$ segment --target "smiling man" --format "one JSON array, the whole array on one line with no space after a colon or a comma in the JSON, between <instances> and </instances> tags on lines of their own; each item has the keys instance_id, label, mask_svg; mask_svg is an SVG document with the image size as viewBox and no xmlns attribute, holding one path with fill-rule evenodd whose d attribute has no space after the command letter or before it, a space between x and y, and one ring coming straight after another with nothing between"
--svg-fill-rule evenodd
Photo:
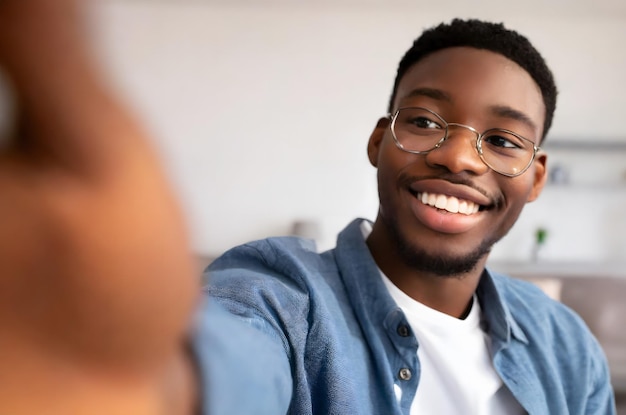
<instances>
[{"instance_id":1,"label":"smiling man","mask_svg":"<svg viewBox=\"0 0 626 415\"><path fill-rule=\"evenodd\" d=\"M378 121L368 143L369 161L377 168L380 208L374 224L359 218L342 231L333 250L318 254L311 242L295 238L273 238L244 245L228 252L210 266L208 294L282 348L282 358L292 368L283 375L293 382L290 414L612 414L615 410L606 361L600 347L580 318L530 284L493 273L484 267L491 247L511 229L525 204L538 198L545 182L547 156L539 148L551 125L557 92L551 72L536 49L524 37L495 23L455 20L422 33L400 63L389 106L389 114Z\"/></svg>"}]
</instances>

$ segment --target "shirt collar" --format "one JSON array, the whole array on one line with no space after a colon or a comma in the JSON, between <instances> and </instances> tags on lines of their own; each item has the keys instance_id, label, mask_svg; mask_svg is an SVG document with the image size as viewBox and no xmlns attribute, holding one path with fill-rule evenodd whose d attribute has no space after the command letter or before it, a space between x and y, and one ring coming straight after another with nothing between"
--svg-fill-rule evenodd
<instances>
[{"instance_id":1,"label":"shirt collar","mask_svg":"<svg viewBox=\"0 0 626 415\"><path fill-rule=\"evenodd\" d=\"M380 276L379 269L371 254L363 236L360 225L363 219L357 219L352 222L339 234L336 247L334 250L335 258L348 294L352 307L360 321L370 323L361 325L366 329L371 325L373 330L383 330L384 323L388 315L399 308L391 297Z\"/></svg>"},{"instance_id":2,"label":"shirt collar","mask_svg":"<svg viewBox=\"0 0 626 415\"><path fill-rule=\"evenodd\" d=\"M528 339L519 325L512 316L508 307L503 299L501 283L495 280L491 272L486 268L482 275L477 288L477 295L482 306L486 322L488 326L491 336L505 343L511 342L511 336L517 340L527 344L529 343Z\"/></svg>"}]
</instances>

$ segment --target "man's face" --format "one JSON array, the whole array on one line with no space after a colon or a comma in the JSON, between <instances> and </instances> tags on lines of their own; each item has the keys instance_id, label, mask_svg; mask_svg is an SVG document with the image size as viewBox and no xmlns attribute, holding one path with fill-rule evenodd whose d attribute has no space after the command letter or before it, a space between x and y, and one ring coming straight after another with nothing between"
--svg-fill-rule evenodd
<instances>
[{"instance_id":1,"label":"man's face","mask_svg":"<svg viewBox=\"0 0 626 415\"><path fill-rule=\"evenodd\" d=\"M521 175L513 178L496 173L482 162L475 148L476 136L467 129L450 126L448 138L441 147L426 154L413 154L400 150L394 143L387 119L380 120L370 139L368 150L370 161L378 170L380 210L376 225L382 228L392 242L388 249L398 251L403 262L440 275L459 274L468 271L489 252L492 245L506 234L518 217L524 205L538 196L545 181L545 155L539 154L529 169ZM448 122L468 125L481 132L495 127L511 130L538 144L541 138L545 114L545 108L540 90L529 74L514 62L494 52L456 46L433 53L412 66L402 78L398 86L394 108L423 107L435 112ZM445 204L457 204L478 205L476 213L452 213L445 209ZM437 208L421 201L425 193L425 199L439 199Z\"/></svg>"}]
</instances>

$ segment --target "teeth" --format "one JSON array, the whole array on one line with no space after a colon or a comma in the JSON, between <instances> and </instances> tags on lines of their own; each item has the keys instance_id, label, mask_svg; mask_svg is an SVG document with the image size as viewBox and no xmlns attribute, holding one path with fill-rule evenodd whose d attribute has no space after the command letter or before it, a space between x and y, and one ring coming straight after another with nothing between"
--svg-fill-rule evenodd
<instances>
[{"instance_id":1,"label":"teeth","mask_svg":"<svg viewBox=\"0 0 626 415\"><path fill-rule=\"evenodd\" d=\"M451 197L447 199L447 204L445 208L448 211L452 213L458 213L459 209L459 200L456 198Z\"/></svg>"},{"instance_id":2,"label":"teeth","mask_svg":"<svg viewBox=\"0 0 626 415\"><path fill-rule=\"evenodd\" d=\"M440 209L446 209L447 211L447 205L448 199L447 197L443 195L439 195L438 197L437 195L435 206L436 207Z\"/></svg>"},{"instance_id":3,"label":"teeth","mask_svg":"<svg viewBox=\"0 0 626 415\"><path fill-rule=\"evenodd\" d=\"M476 213L479 209L479 205L473 202L465 200L460 200L453 196L447 196L440 194L433 194L424 192L418 195L418 199L424 204L448 211L452 213L459 213L469 215Z\"/></svg>"},{"instance_id":4,"label":"teeth","mask_svg":"<svg viewBox=\"0 0 626 415\"><path fill-rule=\"evenodd\" d=\"M468 212L468 203L466 200L462 200L459 202L459 206L458 210L459 212L464 213Z\"/></svg>"},{"instance_id":5,"label":"teeth","mask_svg":"<svg viewBox=\"0 0 626 415\"><path fill-rule=\"evenodd\" d=\"M433 194L427 194L427 200L426 204L433 206L435 206L437 197Z\"/></svg>"}]
</instances>

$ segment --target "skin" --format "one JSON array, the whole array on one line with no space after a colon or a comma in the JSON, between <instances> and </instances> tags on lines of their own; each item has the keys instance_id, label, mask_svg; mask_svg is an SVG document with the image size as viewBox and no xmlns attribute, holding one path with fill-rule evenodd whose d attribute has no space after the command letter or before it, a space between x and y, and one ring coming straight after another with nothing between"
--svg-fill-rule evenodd
<instances>
[{"instance_id":1,"label":"skin","mask_svg":"<svg viewBox=\"0 0 626 415\"><path fill-rule=\"evenodd\" d=\"M525 204L538 198L546 179L546 155L540 152L526 172L514 178L506 177L493 171L481 161L475 148L475 135L463 128L451 127L449 137L440 148L425 154L411 154L398 149L393 141L388 118L380 118L367 144L370 163L377 168L380 204L379 212L367 243L377 264L393 283L414 299L430 307L459 318L464 316L480 279L491 246L505 235L516 221ZM529 74L514 62L494 52L465 47L456 47L441 50L425 57L410 68L399 83L394 109L420 105L436 112L449 122L469 125L480 131L498 127L513 130L539 145L546 110L539 88ZM482 209L474 215L453 214L423 204L416 199L416 193L424 191L453 196L480 204Z\"/></svg>"},{"instance_id":2,"label":"skin","mask_svg":"<svg viewBox=\"0 0 626 415\"><path fill-rule=\"evenodd\" d=\"M198 283L182 215L147 136L106 87L85 46L79 3L71 0L5 0L0 3L0 66L9 77L17 105L15 133L7 146L0 148L0 363L0 414L178 414L194 412L194 379L185 344L191 313L196 301Z\"/></svg>"}]
</instances>

